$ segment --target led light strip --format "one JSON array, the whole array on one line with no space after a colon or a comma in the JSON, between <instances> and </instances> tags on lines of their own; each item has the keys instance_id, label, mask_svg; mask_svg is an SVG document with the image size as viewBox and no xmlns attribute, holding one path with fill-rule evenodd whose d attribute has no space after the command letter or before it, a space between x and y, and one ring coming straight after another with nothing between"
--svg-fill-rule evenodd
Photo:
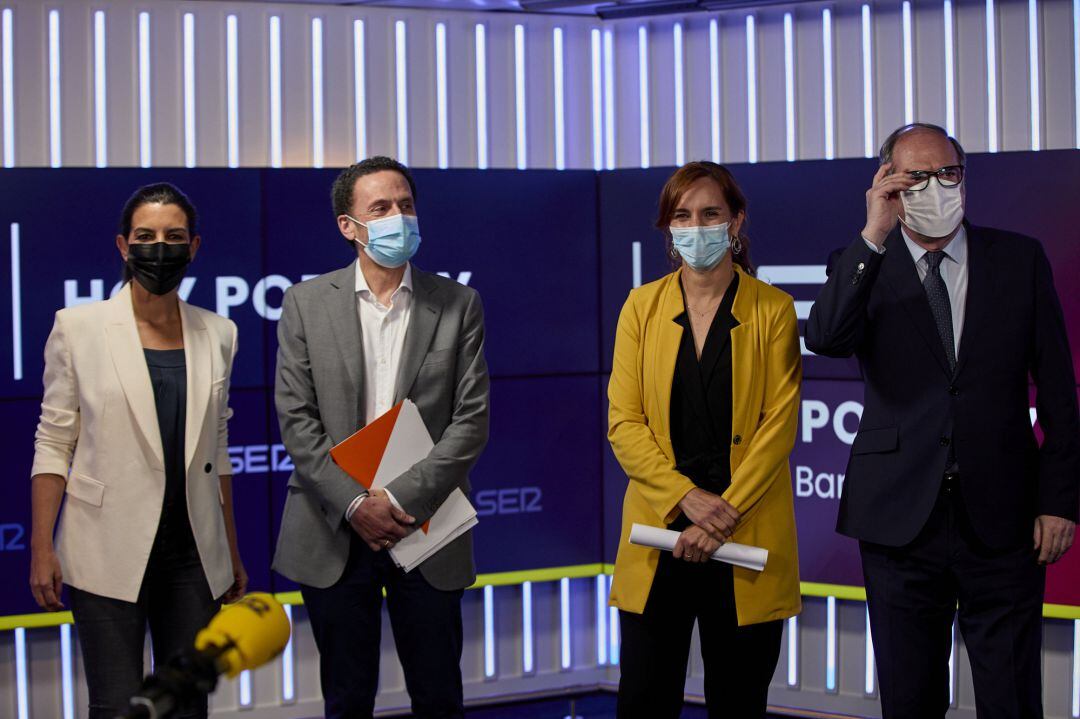
<instances>
[{"instance_id":1,"label":"led light strip","mask_svg":"<svg viewBox=\"0 0 1080 719\"><path fill-rule=\"evenodd\" d=\"M529 674L535 670L535 657L533 623L532 592L532 581L526 581L521 584L522 598L522 665L524 673Z\"/></svg>"},{"instance_id":2,"label":"led light strip","mask_svg":"<svg viewBox=\"0 0 1080 719\"><path fill-rule=\"evenodd\" d=\"M572 667L571 638L570 595L570 578L561 578L560 583L560 604L561 668L566 671Z\"/></svg>"},{"instance_id":3,"label":"led light strip","mask_svg":"<svg viewBox=\"0 0 1080 719\"><path fill-rule=\"evenodd\" d=\"M3 85L2 106L4 132L3 137L3 148L4 152L3 165L6 168L14 167L15 153L13 72L13 11L9 8L5 8L0 13L0 65L0 81Z\"/></svg>"},{"instance_id":4,"label":"led light strip","mask_svg":"<svg viewBox=\"0 0 1080 719\"><path fill-rule=\"evenodd\" d=\"M60 624L61 670L61 680L62 716L66 719L75 719L76 715L74 703L75 699L74 672L74 660L72 646L71 623Z\"/></svg>"},{"instance_id":5,"label":"led light strip","mask_svg":"<svg viewBox=\"0 0 1080 719\"><path fill-rule=\"evenodd\" d=\"M954 17L952 0L944 0L943 4L945 55L945 91L946 113L946 129L950 136L955 135L955 68L954 45L954 32L953 27Z\"/></svg>"},{"instance_id":6,"label":"led light strip","mask_svg":"<svg viewBox=\"0 0 1080 719\"><path fill-rule=\"evenodd\" d=\"M827 617L826 622L826 665L825 688L827 692L833 693L837 692L837 642L836 609L836 597L830 595L826 600Z\"/></svg>"},{"instance_id":7,"label":"led light strip","mask_svg":"<svg viewBox=\"0 0 1080 719\"><path fill-rule=\"evenodd\" d=\"M639 91L639 136L640 166L647 169L650 165L650 142L648 61L648 33L647 28L643 25L638 27L638 69Z\"/></svg>"},{"instance_id":8,"label":"led light strip","mask_svg":"<svg viewBox=\"0 0 1080 719\"><path fill-rule=\"evenodd\" d=\"M94 12L93 71L94 75L95 159L96 167L102 168L107 166L108 149L107 144L107 108L106 39L106 19L104 11L99 10Z\"/></svg>"},{"instance_id":9,"label":"led light strip","mask_svg":"<svg viewBox=\"0 0 1080 719\"><path fill-rule=\"evenodd\" d=\"M675 161L677 166L682 166L685 161L685 133L684 100L683 42L683 25L677 21L673 26L674 82L675 140Z\"/></svg>"},{"instance_id":10,"label":"led light strip","mask_svg":"<svg viewBox=\"0 0 1080 719\"><path fill-rule=\"evenodd\" d=\"M138 20L138 59L139 111L140 166L144 168L150 167L152 163L152 131L150 37L150 16L148 12L140 12Z\"/></svg>"},{"instance_id":11,"label":"led light strip","mask_svg":"<svg viewBox=\"0 0 1080 719\"><path fill-rule=\"evenodd\" d=\"M787 619L787 685L790 687L797 687L799 683L799 627L798 616L793 616Z\"/></svg>"},{"instance_id":12,"label":"led light strip","mask_svg":"<svg viewBox=\"0 0 1080 719\"><path fill-rule=\"evenodd\" d=\"M193 13L185 13L183 17L183 59L184 135L185 141L184 146L185 166L189 168L195 167L197 154L196 141L196 112L195 73L195 19Z\"/></svg>"},{"instance_id":13,"label":"led light strip","mask_svg":"<svg viewBox=\"0 0 1080 719\"><path fill-rule=\"evenodd\" d=\"M988 152L998 152L998 121L996 43L996 13L994 0L986 0L986 57L987 79Z\"/></svg>"},{"instance_id":14,"label":"led light strip","mask_svg":"<svg viewBox=\"0 0 1080 719\"><path fill-rule=\"evenodd\" d=\"M407 27L405 21L399 20L395 22L395 63L397 138L397 160L408 166L408 107L407 38Z\"/></svg>"},{"instance_id":15,"label":"led light strip","mask_svg":"<svg viewBox=\"0 0 1080 719\"><path fill-rule=\"evenodd\" d=\"M18 380L23 379L21 308L21 261L20 227L19 223L10 223L10 258L12 313L12 347L13 379Z\"/></svg>"},{"instance_id":16,"label":"led light strip","mask_svg":"<svg viewBox=\"0 0 1080 719\"><path fill-rule=\"evenodd\" d=\"M294 638L295 626L293 622L293 610L292 605L283 605L291 628L289 640L283 652L281 665L282 673L282 700L286 703L292 703L296 700L295 683L295 657Z\"/></svg>"},{"instance_id":17,"label":"led light strip","mask_svg":"<svg viewBox=\"0 0 1080 719\"><path fill-rule=\"evenodd\" d=\"M595 593L596 597L596 617L597 663L602 666L608 663L607 611L607 584L608 580L606 575L601 574L596 577Z\"/></svg>"},{"instance_id":18,"label":"led light strip","mask_svg":"<svg viewBox=\"0 0 1080 719\"><path fill-rule=\"evenodd\" d=\"M718 19L710 19L709 30L710 98L711 124L711 145L713 162L720 163L721 153L721 110L720 97L719 36Z\"/></svg>"},{"instance_id":19,"label":"led light strip","mask_svg":"<svg viewBox=\"0 0 1080 719\"><path fill-rule=\"evenodd\" d=\"M866 617L864 655L864 693L869 696L875 694L875 659L869 613L867 607Z\"/></svg>"},{"instance_id":20,"label":"led light strip","mask_svg":"<svg viewBox=\"0 0 1080 719\"><path fill-rule=\"evenodd\" d=\"M831 160L835 157L834 126L833 61L833 26L830 8L823 8L822 13L823 71L824 85L824 97L823 95L825 134L825 159Z\"/></svg>"},{"instance_id":21,"label":"led light strip","mask_svg":"<svg viewBox=\"0 0 1080 719\"><path fill-rule=\"evenodd\" d=\"M614 43L613 32L609 29L603 32L603 41L604 103L605 144L606 164L606 169L611 170L615 169L615 108ZM1080 146L1080 133L1078 133L1078 146Z\"/></svg>"},{"instance_id":22,"label":"led light strip","mask_svg":"<svg viewBox=\"0 0 1080 719\"><path fill-rule=\"evenodd\" d=\"M14 630L15 644L16 682L17 709L18 719L29 719L29 690L25 628L20 627Z\"/></svg>"},{"instance_id":23,"label":"led light strip","mask_svg":"<svg viewBox=\"0 0 1080 719\"><path fill-rule=\"evenodd\" d=\"M361 18L353 21L354 109L354 138L357 162L367 157L366 106L366 79L364 22Z\"/></svg>"},{"instance_id":24,"label":"led light strip","mask_svg":"<svg viewBox=\"0 0 1080 719\"><path fill-rule=\"evenodd\" d=\"M50 164L54 169L62 166L62 148L61 95L60 15L58 10L51 10L48 17L49 31L49 72L50 146Z\"/></svg>"},{"instance_id":25,"label":"led light strip","mask_svg":"<svg viewBox=\"0 0 1080 719\"><path fill-rule=\"evenodd\" d=\"M226 56L227 110L227 143L228 165L231 169L239 166L239 137L238 66L238 16L230 14L226 19Z\"/></svg>"},{"instance_id":26,"label":"led light strip","mask_svg":"<svg viewBox=\"0 0 1080 719\"><path fill-rule=\"evenodd\" d=\"M495 677L496 673L494 611L493 586L488 585L483 588L484 636L484 676L489 679Z\"/></svg>"},{"instance_id":27,"label":"led light strip","mask_svg":"<svg viewBox=\"0 0 1080 719\"><path fill-rule=\"evenodd\" d=\"M745 20L746 28L747 97L748 161L752 163L758 162L757 92L756 51L756 39L755 16L747 15Z\"/></svg>"},{"instance_id":28,"label":"led light strip","mask_svg":"<svg viewBox=\"0 0 1080 719\"><path fill-rule=\"evenodd\" d=\"M905 125L914 122L914 99L913 38L911 8L911 0L905 0L902 4L902 36L903 58L904 99Z\"/></svg>"},{"instance_id":29,"label":"led light strip","mask_svg":"<svg viewBox=\"0 0 1080 719\"><path fill-rule=\"evenodd\" d=\"M282 110L281 43L280 16L270 16L269 21L269 54L270 66L269 70L270 138L270 163L272 168L280 168L282 164Z\"/></svg>"},{"instance_id":30,"label":"led light strip","mask_svg":"<svg viewBox=\"0 0 1080 719\"><path fill-rule=\"evenodd\" d=\"M435 29L436 67L436 96L437 138L438 168L443 169L449 168L448 127L447 69L446 28L445 23L437 23Z\"/></svg>"},{"instance_id":31,"label":"led light strip","mask_svg":"<svg viewBox=\"0 0 1080 719\"><path fill-rule=\"evenodd\" d=\"M515 96L516 144L516 160L518 170L524 170L527 166L527 150L526 83L525 29L523 25L519 24L514 26L514 44Z\"/></svg>"},{"instance_id":32,"label":"led light strip","mask_svg":"<svg viewBox=\"0 0 1080 719\"><path fill-rule=\"evenodd\" d=\"M1036 151L1041 150L1041 120L1040 97L1039 46L1038 0L1028 0L1028 17L1030 94L1031 150Z\"/></svg>"},{"instance_id":33,"label":"led light strip","mask_svg":"<svg viewBox=\"0 0 1080 719\"><path fill-rule=\"evenodd\" d=\"M557 170L565 170L565 126L564 65L563 30L560 26L553 29L553 80L554 90L555 166Z\"/></svg>"},{"instance_id":34,"label":"led light strip","mask_svg":"<svg viewBox=\"0 0 1080 719\"><path fill-rule=\"evenodd\" d=\"M861 7L862 19L862 50L863 72L864 136L864 153L866 157L875 157L875 151L873 76L872 25L870 7L867 3Z\"/></svg>"},{"instance_id":35,"label":"led light strip","mask_svg":"<svg viewBox=\"0 0 1080 719\"><path fill-rule=\"evenodd\" d=\"M795 105L794 47L793 18L791 12L784 14L783 28L784 32L785 101L786 160L793 162L796 158Z\"/></svg>"},{"instance_id":36,"label":"led light strip","mask_svg":"<svg viewBox=\"0 0 1080 719\"><path fill-rule=\"evenodd\" d=\"M603 167L603 82L602 59L602 35L599 29L593 28L590 33L591 41L592 85L592 132L593 166L595 171L600 171Z\"/></svg>"},{"instance_id":37,"label":"led light strip","mask_svg":"<svg viewBox=\"0 0 1080 719\"><path fill-rule=\"evenodd\" d=\"M324 160L324 114L323 91L323 30L321 18L312 18L311 23L312 102L312 163L315 168L323 168Z\"/></svg>"},{"instance_id":38,"label":"led light strip","mask_svg":"<svg viewBox=\"0 0 1080 719\"><path fill-rule=\"evenodd\" d=\"M477 164L479 169L486 169L488 164L487 114L486 67L486 27L482 24L475 24L476 96Z\"/></svg>"}]
</instances>

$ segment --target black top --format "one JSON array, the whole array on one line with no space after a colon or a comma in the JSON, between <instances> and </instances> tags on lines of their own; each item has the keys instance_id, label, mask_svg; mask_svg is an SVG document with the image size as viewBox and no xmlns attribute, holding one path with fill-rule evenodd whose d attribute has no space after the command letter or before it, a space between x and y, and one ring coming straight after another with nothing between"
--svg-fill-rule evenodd
<instances>
[{"instance_id":1,"label":"black top","mask_svg":"<svg viewBox=\"0 0 1080 719\"><path fill-rule=\"evenodd\" d=\"M732 430L732 361L729 330L739 325L731 313L739 279L737 272L716 311L705 340L699 361L689 316L685 311L673 320L684 328L678 353L671 394L671 434L677 470L703 489L719 495L730 485L730 446ZM682 529L689 526L689 520L681 515L672 528Z\"/></svg>"},{"instance_id":2,"label":"black top","mask_svg":"<svg viewBox=\"0 0 1080 719\"><path fill-rule=\"evenodd\" d=\"M154 550L167 549L183 550L195 545L190 524L186 499L185 441L186 423L186 363L184 350L159 350L143 349L151 379L163 449L166 480L164 500Z\"/></svg>"}]
</instances>

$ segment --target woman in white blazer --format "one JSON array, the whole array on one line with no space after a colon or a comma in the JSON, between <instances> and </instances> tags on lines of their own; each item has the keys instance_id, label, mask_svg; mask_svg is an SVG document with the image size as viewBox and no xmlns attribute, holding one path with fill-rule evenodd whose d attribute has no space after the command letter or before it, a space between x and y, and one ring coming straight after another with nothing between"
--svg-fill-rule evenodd
<instances>
[{"instance_id":1,"label":"woman in white blazer","mask_svg":"<svg viewBox=\"0 0 1080 719\"><path fill-rule=\"evenodd\" d=\"M140 188L125 205L116 244L125 263L125 285L112 299L59 310L45 348L44 397L36 435L32 485L31 587L38 604L49 610L62 610L61 589L66 584L85 664L91 717L113 717L125 709L143 678L143 642L149 624L155 660L160 664L191 643L224 600L240 597L248 581L238 553L231 495L231 470L227 452L228 392L237 334L234 322L179 300L177 288L200 243L194 206L177 187L164 183ZM179 716L207 716L205 698ZM63 500L55 546L54 530Z\"/></svg>"}]
</instances>

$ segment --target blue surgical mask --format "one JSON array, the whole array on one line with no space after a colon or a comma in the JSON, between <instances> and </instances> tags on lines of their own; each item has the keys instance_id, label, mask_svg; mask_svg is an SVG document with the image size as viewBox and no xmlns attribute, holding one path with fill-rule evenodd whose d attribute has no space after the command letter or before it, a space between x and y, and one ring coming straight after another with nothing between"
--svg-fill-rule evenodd
<instances>
[{"instance_id":1,"label":"blue surgical mask","mask_svg":"<svg viewBox=\"0 0 1080 719\"><path fill-rule=\"evenodd\" d=\"M706 271L716 267L723 259L729 250L730 240L728 232L729 222L718 225L691 227L669 227L674 248L678 251L685 264L695 270Z\"/></svg>"},{"instance_id":2,"label":"blue surgical mask","mask_svg":"<svg viewBox=\"0 0 1080 719\"><path fill-rule=\"evenodd\" d=\"M364 223L348 215L346 217L357 224L366 228L368 236L366 244L358 240L354 240L363 247L365 252L375 263L387 268L396 268L405 264L416 254L421 241L417 217L412 215L397 214L392 216L380 218Z\"/></svg>"}]
</instances>

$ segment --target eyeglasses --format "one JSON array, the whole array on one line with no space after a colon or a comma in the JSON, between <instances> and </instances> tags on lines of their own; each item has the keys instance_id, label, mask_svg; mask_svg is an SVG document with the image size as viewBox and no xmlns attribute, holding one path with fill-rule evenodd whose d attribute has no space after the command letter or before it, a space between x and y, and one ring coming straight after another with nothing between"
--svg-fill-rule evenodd
<instances>
[{"instance_id":1,"label":"eyeglasses","mask_svg":"<svg viewBox=\"0 0 1080 719\"><path fill-rule=\"evenodd\" d=\"M942 187L949 188L958 186L963 180L965 172L965 167L961 165L944 166L936 171L910 171L906 173L910 178L917 181L915 185L907 189L907 191L916 192L924 190L928 187L931 178L936 177L938 182Z\"/></svg>"}]
</instances>

